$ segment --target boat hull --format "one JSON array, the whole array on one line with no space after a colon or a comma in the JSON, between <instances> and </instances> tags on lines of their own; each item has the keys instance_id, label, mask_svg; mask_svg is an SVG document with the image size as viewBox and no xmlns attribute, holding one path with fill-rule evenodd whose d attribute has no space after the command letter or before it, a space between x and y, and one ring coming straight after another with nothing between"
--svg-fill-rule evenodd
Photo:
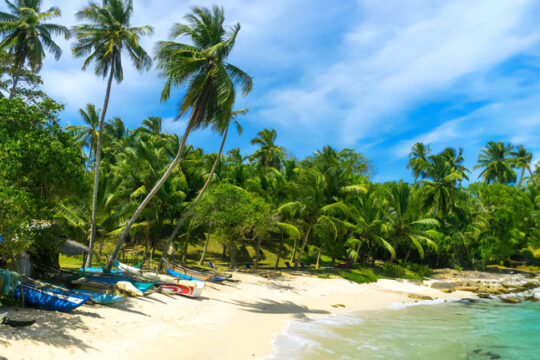
<instances>
[{"instance_id":1,"label":"boat hull","mask_svg":"<svg viewBox=\"0 0 540 360\"><path fill-rule=\"evenodd\" d=\"M193 284L175 283L161 283L160 286L163 292L186 296L195 298L201 295L204 284L203 282L190 282Z\"/></svg>"},{"instance_id":2,"label":"boat hull","mask_svg":"<svg viewBox=\"0 0 540 360\"><path fill-rule=\"evenodd\" d=\"M74 293L56 288L38 287L38 286L22 283L15 289L14 294L15 297L20 297L21 289L22 289L24 296L25 304L27 304L38 308L63 312L69 312L83 304L91 298L87 295Z\"/></svg>"}]
</instances>

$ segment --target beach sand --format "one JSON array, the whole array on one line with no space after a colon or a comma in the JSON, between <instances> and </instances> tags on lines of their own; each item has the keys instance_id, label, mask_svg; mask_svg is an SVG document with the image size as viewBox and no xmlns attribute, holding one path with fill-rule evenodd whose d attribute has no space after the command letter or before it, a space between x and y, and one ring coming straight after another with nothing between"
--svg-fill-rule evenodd
<instances>
[{"instance_id":1,"label":"beach sand","mask_svg":"<svg viewBox=\"0 0 540 360\"><path fill-rule=\"evenodd\" d=\"M179 296L155 293L143 298L130 298L114 307L98 306L83 306L69 314L31 309L11 309L9 316L13 319L37 319L36 325L23 329L15 329L0 325L0 360L63 359L131 359L254 359L263 357L272 353L272 339L282 331L289 319L326 316L350 311L375 310L391 306L397 303L411 303L417 301L409 295L429 296L435 299L457 299L473 296L468 292L459 291L448 294L429 287L429 281L422 285L406 281L380 280L376 283L358 284L342 279L327 279L287 273L272 273L272 278L245 273L233 273L233 280L220 284L207 283L200 298L192 299Z\"/></svg>"}]
</instances>

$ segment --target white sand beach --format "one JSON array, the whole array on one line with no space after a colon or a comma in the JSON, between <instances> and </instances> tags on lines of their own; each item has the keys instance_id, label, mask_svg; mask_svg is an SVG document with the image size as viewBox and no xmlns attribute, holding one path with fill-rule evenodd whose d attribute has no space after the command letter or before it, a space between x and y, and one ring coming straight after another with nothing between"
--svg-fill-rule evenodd
<instances>
[{"instance_id":1,"label":"white sand beach","mask_svg":"<svg viewBox=\"0 0 540 360\"><path fill-rule=\"evenodd\" d=\"M435 299L458 299L471 296L471 293L459 291L448 294L429 287L429 281L421 285L406 281L384 280L369 284L358 284L342 279L327 279L283 273L278 277L272 279L245 273L234 273L232 282L221 284L207 283L201 298L193 299L156 293L143 298L130 298L115 307L97 306L83 306L69 314L31 309L10 309L10 318L15 319L37 319L37 323L26 329L14 329L3 325L0 329L0 359L18 360L45 359L161 359L254 359L263 357L272 353L272 340L285 326L289 319L305 317L317 317L357 310L373 310L388 307L396 303L409 303L417 301L409 295L429 296Z\"/></svg>"}]
</instances>

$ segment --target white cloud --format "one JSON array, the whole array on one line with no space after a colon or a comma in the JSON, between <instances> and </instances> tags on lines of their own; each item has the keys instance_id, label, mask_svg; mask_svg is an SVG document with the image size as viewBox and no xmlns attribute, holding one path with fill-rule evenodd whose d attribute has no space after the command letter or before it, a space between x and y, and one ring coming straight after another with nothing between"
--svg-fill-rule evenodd
<instances>
[{"instance_id":1,"label":"white cloud","mask_svg":"<svg viewBox=\"0 0 540 360\"><path fill-rule=\"evenodd\" d=\"M532 1L489 1L461 1L443 2L419 1L404 4L400 1L360 1L364 20L344 37L340 61L327 68L320 68L316 75L302 82L298 87L273 91L266 99L271 106L267 113L285 123L306 125L302 131L321 132L334 136L330 141L345 145L353 145L360 139L387 135L405 126L405 118L402 114L418 103L437 96L465 75L484 72L513 55L528 48L540 38L535 29L523 29L522 25L532 5ZM337 117L334 111L340 109Z\"/></svg>"}]
</instances>

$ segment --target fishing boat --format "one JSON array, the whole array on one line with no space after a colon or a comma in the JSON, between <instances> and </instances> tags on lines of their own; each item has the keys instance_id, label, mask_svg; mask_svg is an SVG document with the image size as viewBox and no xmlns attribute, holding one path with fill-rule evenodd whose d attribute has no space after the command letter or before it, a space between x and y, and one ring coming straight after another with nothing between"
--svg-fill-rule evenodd
<instances>
[{"instance_id":1,"label":"fishing boat","mask_svg":"<svg viewBox=\"0 0 540 360\"><path fill-rule=\"evenodd\" d=\"M64 312L68 312L82 305L90 299L90 296L83 294L78 294L56 287L49 287L38 282L26 280L16 287L14 294L15 298L20 298L22 290L24 296L24 300L26 304L43 309Z\"/></svg>"},{"instance_id":2,"label":"fishing boat","mask_svg":"<svg viewBox=\"0 0 540 360\"><path fill-rule=\"evenodd\" d=\"M45 284L47 285L65 290L75 294L80 294L89 296L91 301L98 304L107 305L124 301L124 296L116 294L110 294L103 292L94 291L82 289L74 288L70 289L66 287L54 284Z\"/></svg>"},{"instance_id":3,"label":"fishing boat","mask_svg":"<svg viewBox=\"0 0 540 360\"><path fill-rule=\"evenodd\" d=\"M162 291L167 293L171 293L179 295L182 295L195 298L200 296L204 287L204 282L198 281L181 280L175 283L160 283L159 285Z\"/></svg>"},{"instance_id":4,"label":"fishing boat","mask_svg":"<svg viewBox=\"0 0 540 360\"><path fill-rule=\"evenodd\" d=\"M139 268L118 262L114 263L120 271L128 273L136 274L153 281L156 281L163 292L170 293L192 297L196 297L200 296L204 287L204 282L198 281L184 280L179 277L175 277L164 274L157 274L151 271L143 271Z\"/></svg>"},{"instance_id":5,"label":"fishing boat","mask_svg":"<svg viewBox=\"0 0 540 360\"><path fill-rule=\"evenodd\" d=\"M153 287L157 282L147 280L130 274L121 274L123 275L106 273L89 273L77 271L60 270L54 269L49 269L47 276L56 282L60 282L70 288L75 287L79 288L79 285L90 283L95 284L116 285L120 282L129 282L135 287L137 291L144 293Z\"/></svg>"},{"instance_id":6,"label":"fishing boat","mask_svg":"<svg viewBox=\"0 0 540 360\"><path fill-rule=\"evenodd\" d=\"M166 259L162 258L162 260L165 265L167 272L171 275L175 277L179 277L186 280L199 281L203 281L220 282L227 279L231 276L217 273L213 273L209 271L204 272L199 270L192 269L188 267L177 264L170 263Z\"/></svg>"}]
</instances>

